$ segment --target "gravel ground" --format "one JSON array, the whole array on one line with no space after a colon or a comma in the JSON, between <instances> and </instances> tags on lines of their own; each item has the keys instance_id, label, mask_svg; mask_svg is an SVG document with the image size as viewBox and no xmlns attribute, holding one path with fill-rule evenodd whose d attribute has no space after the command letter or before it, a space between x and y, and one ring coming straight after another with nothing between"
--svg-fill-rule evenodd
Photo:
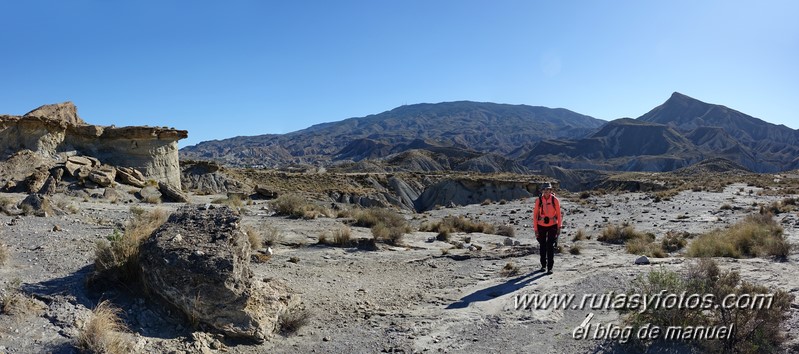
<instances>
[{"instance_id":1,"label":"gravel ground","mask_svg":"<svg viewBox=\"0 0 799 354\"><path fill-rule=\"evenodd\" d=\"M536 294L597 294L625 290L636 276L657 269L682 270L691 261L676 253L667 258L653 259L651 265L633 265L636 255L627 254L622 246L604 244L595 240L607 223L629 223L638 230L652 232L660 239L669 230L697 233L731 225L752 212L753 203L767 204L788 196L770 197L757 196L758 189L741 184L729 186L723 193L683 192L668 201L655 202L649 195L640 193L610 194L562 201L565 224L560 244L565 251L573 247L572 236L581 228L592 239L579 241L581 252L575 255L566 252L556 255L555 273L548 276L535 272L539 265L530 223L532 199L440 209L421 214L405 214L414 225L452 215L462 215L499 225L513 225L518 246L506 246L504 235L454 233L451 239L482 247L476 251L455 248L452 244L433 240L437 233L417 232L405 235L401 247L380 244L378 252L316 245L319 234L342 227L341 219L294 220L271 215L263 202L245 206L244 222L264 231L267 226L279 230L282 239L268 263L252 264L256 276L284 278L301 297L310 314L308 323L294 335L280 336L260 345L231 342L188 326L177 316L148 301L137 289L99 292L87 289L86 278L92 271L95 243L123 226L131 205L63 198L79 207L77 213L51 217L13 217L0 214L0 243L8 246L10 258L0 269L0 288L5 296L20 288L30 302L24 312L0 315L0 353L76 352L72 345L82 324L98 301L108 299L121 308L137 353L193 353L197 352L264 353L485 352L540 352L563 353L624 351L612 341L572 338L572 332L592 312L592 323L621 324L620 314L612 310L566 309L515 309L515 297ZM743 279L799 295L799 256L792 254L786 263L767 259L717 259L721 268L738 270ZM791 241L799 244L799 216L794 212L776 216ZM784 329L789 333L788 347L797 348L796 330L799 326L799 299L795 299L791 317ZM500 271L509 261L518 267L519 274L506 278ZM371 238L370 229L352 227L353 238ZM219 196L192 196L192 202L205 203ZM146 208L178 208L180 204L142 205ZM24 195L4 194L3 198L22 199Z\"/></svg>"}]
</instances>

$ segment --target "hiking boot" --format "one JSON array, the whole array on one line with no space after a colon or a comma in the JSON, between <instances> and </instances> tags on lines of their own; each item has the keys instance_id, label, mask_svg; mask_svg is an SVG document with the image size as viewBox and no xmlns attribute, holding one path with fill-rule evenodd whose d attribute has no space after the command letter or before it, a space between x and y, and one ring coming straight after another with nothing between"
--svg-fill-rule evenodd
<instances>
[{"instance_id":1,"label":"hiking boot","mask_svg":"<svg viewBox=\"0 0 799 354\"><path fill-rule=\"evenodd\" d=\"M538 272L542 272L542 273L546 271L544 270L546 270L544 266L542 266L538 271Z\"/></svg>"},{"instance_id":2,"label":"hiking boot","mask_svg":"<svg viewBox=\"0 0 799 354\"><path fill-rule=\"evenodd\" d=\"M548 275L554 274L552 273L554 272L550 269L548 269L546 273Z\"/></svg>"}]
</instances>

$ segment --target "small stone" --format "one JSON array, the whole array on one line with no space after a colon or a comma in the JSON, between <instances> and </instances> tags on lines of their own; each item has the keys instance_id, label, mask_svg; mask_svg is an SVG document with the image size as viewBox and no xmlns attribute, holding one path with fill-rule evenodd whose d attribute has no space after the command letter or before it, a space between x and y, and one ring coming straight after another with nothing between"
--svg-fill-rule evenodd
<instances>
[{"instance_id":1,"label":"small stone","mask_svg":"<svg viewBox=\"0 0 799 354\"><path fill-rule=\"evenodd\" d=\"M331 338L327 336L325 336L324 338L323 336L323 341L326 342L331 341Z\"/></svg>"},{"instance_id":2,"label":"small stone","mask_svg":"<svg viewBox=\"0 0 799 354\"><path fill-rule=\"evenodd\" d=\"M639 265L651 264L647 256L641 256L635 260L634 264Z\"/></svg>"}]
</instances>

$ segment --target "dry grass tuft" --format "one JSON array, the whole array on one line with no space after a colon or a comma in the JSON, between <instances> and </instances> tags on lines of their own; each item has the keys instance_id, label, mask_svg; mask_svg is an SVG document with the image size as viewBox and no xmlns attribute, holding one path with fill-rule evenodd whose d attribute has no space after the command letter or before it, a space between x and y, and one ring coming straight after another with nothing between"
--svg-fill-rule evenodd
<instances>
[{"instance_id":1,"label":"dry grass tuft","mask_svg":"<svg viewBox=\"0 0 799 354\"><path fill-rule=\"evenodd\" d=\"M649 257L659 258L663 258L668 257L666 253L659 244L655 243L649 238L644 237L640 238L636 238L632 239L625 243L625 247L628 253L638 255L645 255Z\"/></svg>"},{"instance_id":2,"label":"dry grass tuft","mask_svg":"<svg viewBox=\"0 0 799 354\"><path fill-rule=\"evenodd\" d=\"M83 353L112 354L118 354L128 353L132 350L133 344L131 340L126 336L127 328L119 317L121 310L112 306L107 301L103 301L94 309L90 318L79 332L76 345Z\"/></svg>"},{"instance_id":3,"label":"dry grass tuft","mask_svg":"<svg viewBox=\"0 0 799 354\"><path fill-rule=\"evenodd\" d=\"M664 251L669 253L678 251L684 248L687 243L687 239L691 235L687 232L678 232L671 230L665 235L661 242L661 246Z\"/></svg>"},{"instance_id":4,"label":"dry grass tuft","mask_svg":"<svg viewBox=\"0 0 799 354\"><path fill-rule=\"evenodd\" d=\"M662 249L660 245L654 243L656 236L650 233L643 233L636 230L630 225L624 225L620 226L609 224L603 229L602 233L598 238L599 241L615 244L624 244L627 252L631 254L642 255L646 255L650 257L662 258L667 256L666 252Z\"/></svg>"},{"instance_id":5,"label":"dry grass tuft","mask_svg":"<svg viewBox=\"0 0 799 354\"><path fill-rule=\"evenodd\" d=\"M403 235L413 231L407 221L404 217L393 210L385 208L369 208L356 211L354 217L356 219L355 226L370 227L373 236L376 241L381 241L396 245L400 243Z\"/></svg>"},{"instance_id":6,"label":"dry grass tuft","mask_svg":"<svg viewBox=\"0 0 799 354\"><path fill-rule=\"evenodd\" d=\"M508 262L500 271L500 275L507 277L515 276L519 274L520 274L520 269L517 265L512 262Z\"/></svg>"},{"instance_id":7,"label":"dry grass tuft","mask_svg":"<svg viewBox=\"0 0 799 354\"><path fill-rule=\"evenodd\" d=\"M501 225L496 228L496 234L498 235L510 237L515 237L515 230L513 226L509 225Z\"/></svg>"},{"instance_id":8,"label":"dry grass tuft","mask_svg":"<svg viewBox=\"0 0 799 354\"><path fill-rule=\"evenodd\" d=\"M0 266L4 266L7 261L9 257L9 252L8 248L9 247L4 244L0 244Z\"/></svg>"},{"instance_id":9,"label":"dry grass tuft","mask_svg":"<svg viewBox=\"0 0 799 354\"><path fill-rule=\"evenodd\" d=\"M343 225L336 230L330 235L326 232L321 234L318 239L319 243L331 246L344 247L350 247L354 245L354 243L351 237L351 228L345 225Z\"/></svg>"},{"instance_id":10,"label":"dry grass tuft","mask_svg":"<svg viewBox=\"0 0 799 354\"><path fill-rule=\"evenodd\" d=\"M240 210L244 206L244 202L239 194L231 193L225 197L212 200L211 203L216 204L221 204L226 205L231 208L236 210Z\"/></svg>"},{"instance_id":11,"label":"dry grass tuft","mask_svg":"<svg viewBox=\"0 0 799 354\"><path fill-rule=\"evenodd\" d=\"M791 251L791 245L787 240L782 229L773 218L770 213L749 215L743 220L725 229L718 229L701 235L690 244L687 254L690 257L722 257L741 258L773 256L779 259L786 259Z\"/></svg>"},{"instance_id":12,"label":"dry grass tuft","mask_svg":"<svg viewBox=\"0 0 799 354\"><path fill-rule=\"evenodd\" d=\"M278 325L280 334L287 336L294 334L302 327L309 323L311 315L310 311L303 309L296 309L291 311L286 311L281 314L278 319Z\"/></svg>"},{"instance_id":13,"label":"dry grass tuft","mask_svg":"<svg viewBox=\"0 0 799 354\"><path fill-rule=\"evenodd\" d=\"M124 233L116 230L104 240L98 241L96 245L95 258L95 276L125 283L138 280L140 276L140 269L138 263L139 249L142 243L160 226L166 221L169 215L166 210L158 208L148 211L142 208L132 207L130 210L133 215L132 219L127 222Z\"/></svg>"},{"instance_id":14,"label":"dry grass tuft","mask_svg":"<svg viewBox=\"0 0 799 354\"><path fill-rule=\"evenodd\" d=\"M582 228L581 228L579 229L578 229L572 239L572 242L576 242L577 241L586 239L587 233L586 235L586 231Z\"/></svg>"},{"instance_id":15,"label":"dry grass tuft","mask_svg":"<svg viewBox=\"0 0 799 354\"><path fill-rule=\"evenodd\" d=\"M624 225L620 226L609 224L603 229L602 234L598 237L598 241L615 244L623 244L634 239L650 239L650 241L654 241L654 235L650 234L646 234L638 231L631 225Z\"/></svg>"},{"instance_id":16,"label":"dry grass tuft","mask_svg":"<svg viewBox=\"0 0 799 354\"><path fill-rule=\"evenodd\" d=\"M260 249L264 247L264 237L260 233L260 232L250 225L247 225L242 228L244 233L246 234L252 250L256 250Z\"/></svg>"},{"instance_id":17,"label":"dry grass tuft","mask_svg":"<svg viewBox=\"0 0 799 354\"><path fill-rule=\"evenodd\" d=\"M296 194L285 194L280 196L270 203L278 215L285 215L293 218L314 219L321 216L331 217L336 215L330 211L330 210L307 200L304 198Z\"/></svg>"},{"instance_id":18,"label":"dry grass tuft","mask_svg":"<svg viewBox=\"0 0 799 354\"><path fill-rule=\"evenodd\" d=\"M260 228L263 233L262 238L265 246L274 246L283 241L283 235L279 229L266 223L262 223Z\"/></svg>"},{"instance_id":19,"label":"dry grass tuft","mask_svg":"<svg viewBox=\"0 0 799 354\"><path fill-rule=\"evenodd\" d=\"M44 312L45 308L44 304L30 296L23 294L20 290L21 281L18 278L11 281L6 287L4 291L0 292L0 314L3 314L11 316L24 316L28 315L33 316L39 316Z\"/></svg>"},{"instance_id":20,"label":"dry grass tuft","mask_svg":"<svg viewBox=\"0 0 799 354\"><path fill-rule=\"evenodd\" d=\"M449 242L451 239L451 234L449 229L444 229L440 231L439 232L436 236L436 240L445 242Z\"/></svg>"},{"instance_id":21,"label":"dry grass tuft","mask_svg":"<svg viewBox=\"0 0 799 354\"><path fill-rule=\"evenodd\" d=\"M468 233L479 232L489 234L493 234L496 232L494 225L480 221L475 221L469 218L462 216L447 216L437 223L425 223L420 227L420 231L433 232L440 232L443 230L447 230L451 232L463 232Z\"/></svg>"},{"instance_id":22,"label":"dry grass tuft","mask_svg":"<svg viewBox=\"0 0 799 354\"><path fill-rule=\"evenodd\" d=\"M569 252L570 254L574 255L578 255L580 254L582 249L580 245L576 244L574 244L570 247Z\"/></svg>"}]
</instances>

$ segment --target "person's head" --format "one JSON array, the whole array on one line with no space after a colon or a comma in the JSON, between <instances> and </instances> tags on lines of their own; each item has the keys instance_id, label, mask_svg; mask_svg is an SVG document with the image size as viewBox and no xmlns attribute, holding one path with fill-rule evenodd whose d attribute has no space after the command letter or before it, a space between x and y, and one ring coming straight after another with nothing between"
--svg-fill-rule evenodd
<instances>
[{"instance_id":1,"label":"person's head","mask_svg":"<svg viewBox=\"0 0 799 354\"><path fill-rule=\"evenodd\" d=\"M548 183L543 183L541 186L541 190L543 195L550 195L553 189L551 183L546 182Z\"/></svg>"}]
</instances>

